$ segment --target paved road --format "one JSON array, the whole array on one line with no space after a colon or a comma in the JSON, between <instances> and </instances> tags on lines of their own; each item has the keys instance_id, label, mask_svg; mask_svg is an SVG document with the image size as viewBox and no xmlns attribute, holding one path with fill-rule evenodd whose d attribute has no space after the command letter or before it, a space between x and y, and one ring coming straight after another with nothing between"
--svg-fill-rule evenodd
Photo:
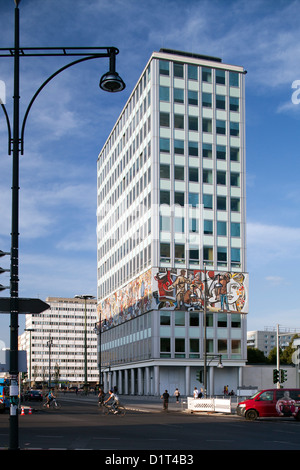
<instances>
[{"instance_id":1,"label":"paved road","mask_svg":"<svg viewBox=\"0 0 300 470\"><path fill-rule=\"evenodd\" d=\"M162 405L159 400L125 399L128 409L126 416L102 415L97 408L96 397L61 397L62 410L46 410L37 405L33 408L36 410L30 416L27 409L26 414L19 417L20 449L101 450L105 452L122 450L126 451L169 452L186 455L201 450L300 450L299 431L300 424L292 419L268 419L249 422L235 415L227 416L223 415L191 414L180 411L180 406L172 402L168 413L162 411ZM8 414L0 415L0 448L7 448L8 444L9 423Z\"/></svg>"}]
</instances>

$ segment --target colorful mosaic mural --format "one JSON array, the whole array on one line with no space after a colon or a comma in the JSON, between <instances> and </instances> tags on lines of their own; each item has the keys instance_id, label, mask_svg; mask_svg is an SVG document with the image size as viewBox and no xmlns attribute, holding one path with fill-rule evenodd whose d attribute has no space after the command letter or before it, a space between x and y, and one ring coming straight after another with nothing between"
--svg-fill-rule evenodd
<instances>
[{"instance_id":1,"label":"colorful mosaic mural","mask_svg":"<svg viewBox=\"0 0 300 470\"><path fill-rule=\"evenodd\" d=\"M106 323L106 327L111 327L124 322L153 309L200 311L204 309L204 292L206 284L206 307L208 312L248 313L248 273L241 273L180 269L158 268L152 268L147 271L99 303L98 310L99 317Z\"/></svg>"}]
</instances>

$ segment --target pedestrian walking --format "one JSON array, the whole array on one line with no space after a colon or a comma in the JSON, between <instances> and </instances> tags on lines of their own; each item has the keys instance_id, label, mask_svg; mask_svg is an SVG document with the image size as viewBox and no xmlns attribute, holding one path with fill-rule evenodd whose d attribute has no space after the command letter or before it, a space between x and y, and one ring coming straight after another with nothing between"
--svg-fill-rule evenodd
<instances>
[{"instance_id":1,"label":"pedestrian walking","mask_svg":"<svg viewBox=\"0 0 300 470\"><path fill-rule=\"evenodd\" d=\"M196 386L194 389L193 395L194 399L198 398L199 392Z\"/></svg>"},{"instance_id":2,"label":"pedestrian walking","mask_svg":"<svg viewBox=\"0 0 300 470\"><path fill-rule=\"evenodd\" d=\"M176 398L176 403L180 403L179 402L180 393L177 387L174 393L174 394Z\"/></svg>"},{"instance_id":3,"label":"pedestrian walking","mask_svg":"<svg viewBox=\"0 0 300 470\"><path fill-rule=\"evenodd\" d=\"M165 391L161 396L161 397L163 400L163 409L166 410L168 409L169 395L168 391L166 389Z\"/></svg>"}]
</instances>

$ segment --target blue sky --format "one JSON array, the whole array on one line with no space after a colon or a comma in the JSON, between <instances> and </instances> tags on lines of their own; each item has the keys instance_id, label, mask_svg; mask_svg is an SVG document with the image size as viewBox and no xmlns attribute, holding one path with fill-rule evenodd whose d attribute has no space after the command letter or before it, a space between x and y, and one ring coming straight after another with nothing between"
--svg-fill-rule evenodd
<instances>
[{"instance_id":1,"label":"blue sky","mask_svg":"<svg viewBox=\"0 0 300 470\"><path fill-rule=\"evenodd\" d=\"M94 60L72 67L58 76L47 85L32 107L25 129L25 153L20 162L20 296L45 298L49 296L72 297L77 294L96 294L96 163L98 154L152 52L163 47L222 57L223 62L244 66L246 71L247 221L248 256L247 270L250 277L250 309L248 317L248 329L261 329L279 324L285 327L300 329L300 310L297 299L300 250L300 192L299 177L300 105L292 103L293 82L300 79L300 56L299 1L279 0L148 0L20 0L21 47L65 47L114 46L120 49L116 68L128 86L121 94L107 94L98 88L100 76L108 70L108 59ZM0 121L0 250L9 251L11 225L11 158L7 154L7 130L3 112ZM25 110L32 96L43 81L67 61L62 58L27 58L21 61L21 112ZM0 47L13 47L14 0L0 0ZM0 58L0 80L6 84L6 107L11 116L13 88L13 61L9 58ZM0 319L0 339L9 345L9 315L2 315ZM0 283L6 286L10 279L7 272L1 275ZM9 268L9 259L1 258L0 266ZM25 322L21 316L20 333Z\"/></svg>"}]
</instances>

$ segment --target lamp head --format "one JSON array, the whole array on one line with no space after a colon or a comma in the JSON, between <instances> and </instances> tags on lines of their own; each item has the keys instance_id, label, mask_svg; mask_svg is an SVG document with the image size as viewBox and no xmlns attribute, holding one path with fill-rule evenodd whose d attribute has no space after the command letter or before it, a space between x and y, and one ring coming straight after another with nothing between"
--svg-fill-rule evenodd
<instances>
[{"instance_id":1,"label":"lamp head","mask_svg":"<svg viewBox=\"0 0 300 470\"><path fill-rule=\"evenodd\" d=\"M109 92L118 92L124 90L126 86L121 77L114 71L109 71L101 77L99 85L102 90Z\"/></svg>"}]
</instances>

